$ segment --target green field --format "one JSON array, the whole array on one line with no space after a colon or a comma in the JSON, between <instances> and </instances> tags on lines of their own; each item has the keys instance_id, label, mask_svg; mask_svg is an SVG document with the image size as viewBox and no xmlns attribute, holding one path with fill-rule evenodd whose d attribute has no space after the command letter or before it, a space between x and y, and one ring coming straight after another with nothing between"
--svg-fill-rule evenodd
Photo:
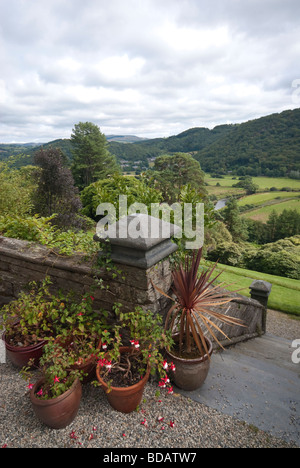
<instances>
[{"instance_id":1,"label":"green field","mask_svg":"<svg viewBox=\"0 0 300 468\"><path fill-rule=\"evenodd\" d=\"M204 180L208 185L206 186L209 195L213 195L218 199L225 199L234 196L238 198L238 205L242 208L247 205L254 205L248 210L243 212L243 216L248 218L266 223L270 214L274 209L279 215L285 209L289 210L294 209L300 212L300 180L284 178L253 177L252 180L259 188L257 193L252 195L247 196L245 190L238 188L232 186L238 182L238 177L226 176L223 178L213 178L207 175ZM285 187L294 191L280 191ZM277 191L273 190L276 186ZM269 190L273 188L271 192Z\"/></svg>"},{"instance_id":2,"label":"green field","mask_svg":"<svg viewBox=\"0 0 300 468\"><path fill-rule=\"evenodd\" d=\"M214 195L218 199L229 198L232 196L236 196L241 197L245 195L245 190L244 190L240 188L221 186L206 186L206 189L209 195Z\"/></svg>"},{"instance_id":3,"label":"green field","mask_svg":"<svg viewBox=\"0 0 300 468\"><path fill-rule=\"evenodd\" d=\"M259 186L259 190L264 190L269 189L275 187L280 190L281 189L285 187L287 187L294 190L299 190L300 192L300 180L293 179L287 178L279 178L259 177L253 177L253 182Z\"/></svg>"},{"instance_id":4,"label":"green field","mask_svg":"<svg viewBox=\"0 0 300 468\"><path fill-rule=\"evenodd\" d=\"M249 288L252 282L256 279L268 281L272 284L272 290L269 298L268 307L271 309L277 310L300 317L300 282L297 280L267 274L219 264L218 271L223 271L222 275L218 278L228 284L234 283L226 289L233 291L243 288L243 290L238 292L239 294L250 297L250 293Z\"/></svg>"},{"instance_id":5,"label":"green field","mask_svg":"<svg viewBox=\"0 0 300 468\"><path fill-rule=\"evenodd\" d=\"M266 222L271 212L274 210L279 214L285 209L297 209L300 213L300 180L285 178L253 177L252 179L255 184L259 186L258 193L253 195L243 196L245 192L232 186L238 182L238 177L234 178L231 176L224 176L224 178L213 178L206 176L205 181L209 184L207 187L209 194L214 194L218 199L227 197L234 194L240 197L238 203L240 207L247 205L254 205L254 208L242 214L244 216ZM268 307L272 309L277 310L300 317L300 282L297 280L267 274L224 265L220 265L219 270L224 270L219 280L229 283L236 283L226 288L232 291L243 288L240 294L250 297L250 293L249 288L254 279L258 279L265 280L272 283L272 291L269 300ZM296 191L294 192L280 190L286 187ZM278 191L269 192L270 189L276 187ZM218 182L219 186L215 186Z\"/></svg>"},{"instance_id":6,"label":"green field","mask_svg":"<svg viewBox=\"0 0 300 468\"><path fill-rule=\"evenodd\" d=\"M246 205L255 205L257 206L272 203L278 203L284 200L294 198L300 198L300 192L283 192L274 192L258 193L241 198L238 203L238 206L242 207Z\"/></svg>"},{"instance_id":7,"label":"green field","mask_svg":"<svg viewBox=\"0 0 300 468\"><path fill-rule=\"evenodd\" d=\"M284 209L289 210L297 210L300 214L300 199L291 199L286 201L279 201L275 205L274 203L243 213L242 216L258 221L266 223L272 211L275 211L278 215L282 213Z\"/></svg>"},{"instance_id":8,"label":"green field","mask_svg":"<svg viewBox=\"0 0 300 468\"><path fill-rule=\"evenodd\" d=\"M279 190L285 187L295 190L300 190L300 180L285 178L260 177L253 177L252 179L255 184L259 186L259 190L262 191L270 190L271 188L275 187ZM219 183L221 187L231 187L235 184L239 182L238 176L234 178L231 176L224 176L224 178L213 178L208 175L205 177L205 181L211 186L216 186L217 183Z\"/></svg>"}]
</instances>

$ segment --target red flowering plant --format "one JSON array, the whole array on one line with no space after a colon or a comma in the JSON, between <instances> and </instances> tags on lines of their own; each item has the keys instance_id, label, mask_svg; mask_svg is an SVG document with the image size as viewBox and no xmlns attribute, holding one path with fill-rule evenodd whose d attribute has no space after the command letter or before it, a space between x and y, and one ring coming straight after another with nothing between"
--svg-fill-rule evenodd
<instances>
[{"instance_id":1,"label":"red flowering plant","mask_svg":"<svg viewBox=\"0 0 300 468\"><path fill-rule=\"evenodd\" d=\"M20 373L24 379L28 380L28 384L27 388L31 391L35 384L31 381L34 377L37 383L40 382L38 386L35 389L35 396L40 399L45 400L56 398L66 392L73 384L77 377L82 380L83 376L79 370L73 368L74 363L74 359L66 349L58 343L51 341L45 345L43 354L39 364L39 374L37 379L36 370L33 372L33 368L32 363L29 362L29 367L24 367Z\"/></svg>"},{"instance_id":2,"label":"red flowering plant","mask_svg":"<svg viewBox=\"0 0 300 468\"><path fill-rule=\"evenodd\" d=\"M65 348L75 361L75 365L82 366L88 361L94 360L96 364L96 357L102 343L106 336L105 331L106 326L107 312L103 310L102 311L94 310L93 306L94 298L90 292L82 296L82 298L78 301L67 298L65 302L65 309L61 319L62 326L56 338L56 342L58 342L65 347Z\"/></svg>"},{"instance_id":3,"label":"red flowering plant","mask_svg":"<svg viewBox=\"0 0 300 468\"><path fill-rule=\"evenodd\" d=\"M45 277L40 283L36 282L30 282L24 290L20 292L19 297L3 307L0 312L3 320L0 329L5 329L5 340L10 344L14 346L26 346L33 345L41 341L49 339L57 334L60 325L60 317L64 311L64 305L61 301L59 295L55 295L50 292L51 281L49 277Z\"/></svg>"},{"instance_id":4,"label":"red flowering plant","mask_svg":"<svg viewBox=\"0 0 300 468\"><path fill-rule=\"evenodd\" d=\"M57 336L78 335L100 335L103 328L103 322L106 316L104 311L101 315L94 311L92 305L94 299L90 292L83 295L79 300L75 298L72 291L67 295L59 291L54 295L50 290L52 283L50 277L46 276L40 283L36 282L30 282L23 292L21 291L18 298L6 305L0 310L2 317L2 324L0 324L0 330L5 328L5 340L14 346L27 346L32 345L44 340L54 340Z\"/></svg>"},{"instance_id":5,"label":"red flowering plant","mask_svg":"<svg viewBox=\"0 0 300 468\"><path fill-rule=\"evenodd\" d=\"M165 332L162 324L162 320L161 316L150 311L145 311L140 307L136 307L134 311L128 312L122 312L119 304L115 304L114 311L118 322L108 334L109 336L107 349L103 350L98 360L98 364L101 368L101 376L109 386L131 386L138 382L146 373L148 369L151 375L158 374L160 380L159 387L168 388L171 394L172 390L167 372L176 368L173 363L167 363L162 354L165 347L172 345L173 342L170 331ZM131 348L130 353L120 353L120 347L129 345Z\"/></svg>"}]
</instances>

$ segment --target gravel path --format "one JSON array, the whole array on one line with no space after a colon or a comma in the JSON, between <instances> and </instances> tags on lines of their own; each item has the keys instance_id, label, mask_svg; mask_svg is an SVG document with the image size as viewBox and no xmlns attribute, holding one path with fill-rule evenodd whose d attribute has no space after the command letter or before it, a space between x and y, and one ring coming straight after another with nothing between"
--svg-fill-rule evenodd
<instances>
[{"instance_id":1,"label":"gravel path","mask_svg":"<svg viewBox=\"0 0 300 468\"><path fill-rule=\"evenodd\" d=\"M26 383L9 363L0 365L0 447L14 448L75 447L106 448L224 448L291 448L296 446L275 438L260 430L178 394L166 395L161 391L160 397L156 396L157 384L152 381L147 384L140 410L127 415L115 411L110 407L102 390L89 385L84 387L82 400L78 415L69 427L59 430L52 430L41 424L34 416L29 399L26 395ZM268 316L268 332L275 334L284 330L289 339L300 338L300 321L292 320L283 314L271 311ZM146 419L148 426L140 423ZM170 421L174 421L174 427L170 426ZM164 421L158 421L161 416Z\"/></svg>"},{"instance_id":2,"label":"gravel path","mask_svg":"<svg viewBox=\"0 0 300 468\"><path fill-rule=\"evenodd\" d=\"M267 315L267 332L276 336L282 337L292 341L296 339L300 339L300 319L294 318L292 316L273 310L269 309Z\"/></svg>"}]
</instances>

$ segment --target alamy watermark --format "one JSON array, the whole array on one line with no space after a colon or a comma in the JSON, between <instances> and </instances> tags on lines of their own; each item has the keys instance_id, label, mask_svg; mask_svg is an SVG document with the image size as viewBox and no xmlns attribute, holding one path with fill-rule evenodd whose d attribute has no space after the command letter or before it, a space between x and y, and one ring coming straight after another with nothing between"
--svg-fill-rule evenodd
<instances>
[{"instance_id":1,"label":"alamy watermark","mask_svg":"<svg viewBox=\"0 0 300 468\"><path fill-rule=\"evenodd\" d=\"M300 104L300 78L296 79L295 78L292 82L292 88L294 88L293 92L292 93L292 102L295 104Z\"/></svg>"},{"instance_id":2,"label":"alamy watermark","mask_svg":"<svg viewBox=\"0 0 300 468\"><path fill-rule=\"evenodd\" d=\"M295 364L299 364L300 362L300 339L297 339L292 342L292 348L296 348L296 349L292 354L292 362Z\"/></svg>"},{"instance_id":3,"label":"alamy watermark","mask_svg":"<svg viewBox=\"0 0 300 468\"><path fill-rule=\"evenodd\" d=\"M1 336L0 338L0 364L5 364L6 362L6 349L4 340L1 339Z\"/></svg>"},{"instance_id":4,"label":"alamy watermark","mask_svg":"<svg viewBox=\"0 0 300 468\"><path fill-rule=\"evenodd\" d=\"M128 216L127 223L119 223L118 230L116 229L117 209L112 203L101 203L97 208L96 215L102 217L97 224L96 231L98 237L102 239L111 238L128 239L137 239L141 237L155 239L173 237L179 239L185 238L185 245L186 249L198 249L203 246L204 238L204 203L173 203L171 206L166 203L151 203L149 208L143 203L134 203L128 207L127 195L119 195L118 208L118 213L119 221ZM175 224L176 230L172 230ZM172 223L170 223L171 217L172 213Z\"/></svg>"}]
</instances>

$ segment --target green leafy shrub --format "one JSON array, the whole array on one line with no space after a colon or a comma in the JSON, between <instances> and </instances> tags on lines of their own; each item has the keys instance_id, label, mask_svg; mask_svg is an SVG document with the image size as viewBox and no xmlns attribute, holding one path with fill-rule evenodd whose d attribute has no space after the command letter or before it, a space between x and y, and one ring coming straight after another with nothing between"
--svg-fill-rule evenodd
<instances>
[{"instance_id":1,"label":"green leafy shrub","mask_svg":"<svg viewBox=\"0 0 300 468\"><path fill-rule=\"evenodd\" d=\"M115 175L109 179L100 180L86 187L80 194L83 207L82 213L90 218L95 219L96 217L96 209L100 203L110 203L115 206L117 219L119 216L119 195L126 195L128 207L134 203L142 203L149 207L150 207L151 203L160 203L162 199L161 193L152 187L148 185L144 179L137 179L134 177Z\"/></svg>"},{"instance_id":2,"label":"green leafy shrub","mask_svg":"<svg viewBox=\"0 0 300 468\"><path fill-rule=\"evenodd\" d=\"M296 242L299 242L300 236L295 236L295 238L283 239L271 244L267 244L257 250L257 251L252 257L248 258L247 267L250 269L280 276L296 279L300 279L300 262L299 247Z\"/></svg>"},{"instance_id":3,"label":"green leafy shrub","mask_svg":"<svg viewBox=\"0 0 300 468\"><path fill-rule=\"evenodd\" d=\"M0 165L0 212L2 215L6 214L23 216L27 216L32 210L32 195L36 187L36 185L32 179L32 175L35 168L31 166L22 167L20 170L10 168L10 162L5 163L1 162Z\"/></svg>"},{"instance_id":4,"label":"green leafy shrub","mask_svg":"<svg viewBox=\"0 0 300 468\"><path fill-rule=\"evenodd\" d=\"M48 217L29 216L25 217L17 216L5 215L0 217L0 235L11 238L14 238L39 243L57 251L60 255L71 255L77 252L82 252L93 256L97 252L99 247L93 239L93 231L76 231L72 230L62 231L52 224L55 215Z\"/></svg>"},{"instance_id":5,"label":"green leafy shrub","mask_svg":"<svg viewBox=\"0 0 300 468\"><path fill-rule=\"evenodd\" d=\"M252 244L246 243L220 242L216 248L207 254L207 258L212 261L218 261L223 264L252 270L264 273L291 278L296 279L300 279L300 257L299 252L300 236L294 236L294 237L283 239L276 242L256 247Z\"/></svg>"}]
</instances>

